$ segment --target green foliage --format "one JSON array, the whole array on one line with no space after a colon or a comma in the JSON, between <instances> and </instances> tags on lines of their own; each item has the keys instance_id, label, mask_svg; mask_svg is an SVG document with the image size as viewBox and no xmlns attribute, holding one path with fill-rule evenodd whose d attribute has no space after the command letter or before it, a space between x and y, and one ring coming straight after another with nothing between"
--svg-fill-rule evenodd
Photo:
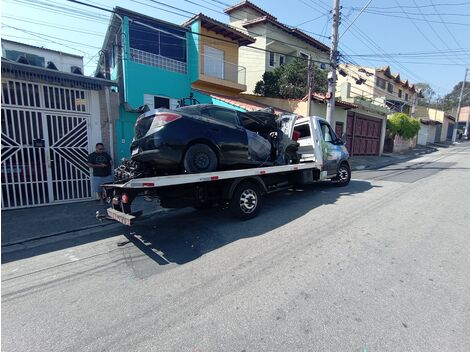
<instances>
[{"instance_id":1,"label":"green foliage","mask_svg":"<svg viewBox=\"0 0 470 352\"><path fill-rule=\"evenodd\" d=\"M253 93L268 97L299 99L303 97L307 94L307 82L308 70L306 60L298 58L290 63L277 67L273 71L264 73L261 81L257 82ZM316 92L323 93L327 91L327 73L314 65L313 66L312 70L314 79L313 80L312 92Z\"/></svg>"},{"instance_id":2,"label":"green foliage","mask_svg":"<svg viewBox=\"0 0 470 352\"><path fill-rule=\"evenodd\" d=\"M393 138L396 134L405 139L410 139L414 137L418 134L420 128L420 124L419 120L411 117L406 114L402 113L394 113L387 121L387 126L388 132Z\"/></svg>"},{"instance_id":3,"label":"green foliage","mask_svg":"<svg viewBox=\"0 0 470 352\"><path fill-rule=\"evenodd\" d=\"M452 91L441 99L440 104L443 110L450 110L457 107L463 82L462 81L455 85ZM464 94L462 101L462 106L470 105L470 82L466 82L464 88L463 94Z\"/></svg>"},{"instance_id":4,"label":"green foliage","mask_svg":"<svg viewBox=\"0 0 470 352\"><path fill-rule=\"evenodd\" d=\"M415 88L421 92L418 95L418 105L420 106L431 107L436 101L432 98L437 95L436 94L434 90L432 88L428 83L418 83L414 84Z\"/></svg>"}]
</instances>

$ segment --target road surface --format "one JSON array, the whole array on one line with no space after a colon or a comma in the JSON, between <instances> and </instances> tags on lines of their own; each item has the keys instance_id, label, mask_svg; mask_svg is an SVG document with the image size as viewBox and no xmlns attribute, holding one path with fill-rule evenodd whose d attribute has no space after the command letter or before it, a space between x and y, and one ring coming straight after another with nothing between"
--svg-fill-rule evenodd
<instances>
[{"instance_id":1,"label":"road surface","mask_svg":"<svg viewBox=\"0 0 470 352\"><path fill-rule=\"evenodd\" d=\"M2 276L2 351L373 351L470 351L470 145L466 144L427 155L415 160L381 169L355 173L349 186L345 188L316 185L301 190L268 196L260 216L244 223L234 220L223 210L196 211L185 209L159 215L129 231L126 227L107 229L100 233L3 255Z\"/></svg>"}]
</instances>

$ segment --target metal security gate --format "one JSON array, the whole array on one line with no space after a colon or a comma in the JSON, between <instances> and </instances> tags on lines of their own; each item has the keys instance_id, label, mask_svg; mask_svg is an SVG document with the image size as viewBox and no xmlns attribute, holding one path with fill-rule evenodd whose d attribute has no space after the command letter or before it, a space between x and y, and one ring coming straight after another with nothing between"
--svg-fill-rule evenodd
<instances>
[{"instance_id":1,"label":"metal security gate","mask_svg":"<svg viewBox=\"0 0 470 352\"><path fill-rule=\"evenodd\" d=\"M346 130L347 136L347 149L351 155L378 155L380 152L380 140L382 125L382 120L367 116L365 116L352 112L348 112L347 119L347 126Z\"/></svg>"},{"instance_id":2,"label":"metal security gate","mask_svg":"<svg viewBox=\"0 0 470 352\"><path fill-rule=\"evenodd\" d=\"M88 199L91 195L89 170L87 166L87 156L89 148L89 133L88 129L89 115L87 91L12 80L2 80L2 105L1 114L2 136L1 142L2 147L1 173L2 177L2 209L26 207L70 201Z\"/></svg>"}]
</instances>

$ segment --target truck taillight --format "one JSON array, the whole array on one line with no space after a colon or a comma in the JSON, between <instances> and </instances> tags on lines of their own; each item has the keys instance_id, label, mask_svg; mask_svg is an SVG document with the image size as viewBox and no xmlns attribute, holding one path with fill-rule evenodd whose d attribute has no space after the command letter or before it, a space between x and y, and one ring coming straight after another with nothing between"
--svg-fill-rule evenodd
<instances>
[{"instance_id":1,"label":"truck taillight","mask_svg":"<svg viewBox=\"0 0 470 352\"><path fill-rule=\"evenodd\" d=\"M153 119L150 129L156 129L161 127L168 123L172 122L182 117L181 115L175 113L167 112L162 112L156 114Z\"/></svg>"}]
</instances>

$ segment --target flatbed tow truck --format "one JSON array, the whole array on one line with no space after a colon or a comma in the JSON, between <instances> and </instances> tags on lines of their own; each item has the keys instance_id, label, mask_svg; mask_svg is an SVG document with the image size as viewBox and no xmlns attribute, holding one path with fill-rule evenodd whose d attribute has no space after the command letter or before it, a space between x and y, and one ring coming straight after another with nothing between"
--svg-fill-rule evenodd
<instances>
[{"instance_id":1,"label":"flatbed tow truck","mask_svg":"<svg viewBox=\"0 0 470 352\"><path fill-rule=\"evenodd\" d=\"M326 120L320 117L311 116L290 120L290 126L285 126L285 130L290 137L295 129L300 136L298 140L299 146L300 162L296 164L281 165L193 174L186 174L140 178L131 179L123 183L105 184L104 186L111 207L107 209L107 215L97 212L96 217L100 220L108 219L117 221L130 226L142 215L142 211L132 212L132 203L136 197L143 196L145 200L159 199L161 208L178 208L191 206L198 209L210 207L217 205L228 206L233 215L241 219L245 220L255 217L261 209L264 195L298 186L329 180L335 185L344 186L348 184L351 176L348 154L343 141L337 137Z\"/></svg>"}]
</instances>

